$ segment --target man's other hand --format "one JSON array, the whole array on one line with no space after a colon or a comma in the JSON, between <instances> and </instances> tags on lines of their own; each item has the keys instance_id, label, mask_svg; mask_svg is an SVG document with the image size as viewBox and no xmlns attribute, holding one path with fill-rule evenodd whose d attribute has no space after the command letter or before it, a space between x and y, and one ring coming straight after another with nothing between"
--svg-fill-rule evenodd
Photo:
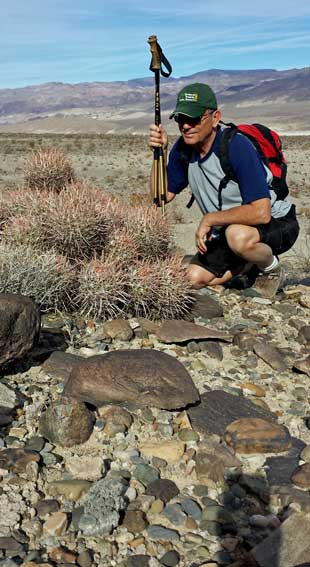
<instances>
[{"instance_id":1,"label":"man's other hand","mask_svg":"<svg viewBox=\"0 0 310 567\"><path fill-rule=\"evenodd\" d=\"M164 150L167 149L168 143L168 136L166 131L162 126L162 125L157 126L153 123L150 127L149 132L148 144L151 148L162 147Z\"/></svg>"},{"instance_id":2,"label":"man's other hand","mask_svg":"<svg viewBox=\"0 0 310 567\"><path fill-rule=\"evenodd\" d=\"M206 242L211 236L212 227L208 225L207 216L207 215L202 218L202 219L196 231L195 236L196 242L196 246L199 252L202 254L207 252L207 247Z\"/></svg>"}]
</instances>

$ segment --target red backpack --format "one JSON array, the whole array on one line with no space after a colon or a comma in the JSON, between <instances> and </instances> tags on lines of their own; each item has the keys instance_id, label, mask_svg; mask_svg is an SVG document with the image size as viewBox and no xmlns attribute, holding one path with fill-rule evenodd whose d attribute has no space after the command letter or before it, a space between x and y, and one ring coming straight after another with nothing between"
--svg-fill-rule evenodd
<instances>
[{"instance_id":1,"label":"red backpack","mask_svg":"<svg viewBox=\"0 0 310 567\"><path fill-rule=\"evenodd\" d=\"M222 209L222 191L230 180L235 180L234 175L229 162L229 145L232 139L237 133L241 133L247 137L253 143L265 165L270 169L273 175L273 179L271 187L277 195L277 199L282 200L288 195L288 188L286 180L287 168L286 161L282 152L282 144L279 136L276 132L261 124L244 124L236 125L231 123L227 125L223 123L226 127L223 131L220 142L220 162L225 175L220 184L219 191L219 208Z\"/></svg>"}]
</instances>

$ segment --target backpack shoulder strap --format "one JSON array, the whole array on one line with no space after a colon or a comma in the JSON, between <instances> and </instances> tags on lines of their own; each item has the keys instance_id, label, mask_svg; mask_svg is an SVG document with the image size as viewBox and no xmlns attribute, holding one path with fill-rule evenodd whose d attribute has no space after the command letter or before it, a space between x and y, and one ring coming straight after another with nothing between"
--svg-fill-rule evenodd
<instances>
[{"instance_id":1,"label":"backpack shoulder strap","mask_svg":"<svg viewBox=\"0 0 310 567\"><path fill-rule=\"evenodd\" d=\"M227 127L223 130L219 146L219 157L221 166L225 174L225 179L227 177L226 186L229 180L234 179L234 174L230 164L229 155L229 149L231 141L238 132L238 127L232 123L226 124L222 122Z\"/></svg>"},{"instance_id":2,"label":"backpack shoulder strap","mask_svg":"<svg viewBox=\"0 0 310 567\"><path fill-rule=\"evenodd\" d=\"M222 210L222 192L225 188L230 180L234 180L235 176L230 164L229 153L229 149L231 141L238 132L238 128L235 124L231 123L225 123L221 121L226 127L223 131L220 141L219 148L219 156L221 167L225 174L220 183L218 191L218 204L219 210Z\"/></svg>"},{"instance_id":3,"label":"backpack shoulder strap","mask_svg":"<svg viewBox=\"0 0 310 567\"><path fill-rule=\"evenodd\" d=\"M193 151L191 147L185 144L184 140L183 139L181 135L177 141L177 143L176 148L179 154L180 159L184 168L188 168L192 155ZM193 193L192 193L190 198L186 206L187 208L191 208L195 200Z\"/></svg>"}]
</instances>

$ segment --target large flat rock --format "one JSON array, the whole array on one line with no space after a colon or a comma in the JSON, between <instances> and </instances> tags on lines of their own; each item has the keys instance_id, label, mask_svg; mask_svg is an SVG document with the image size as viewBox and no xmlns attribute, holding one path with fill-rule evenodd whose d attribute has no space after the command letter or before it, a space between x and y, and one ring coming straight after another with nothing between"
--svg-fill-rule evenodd
<instances>
[{"instance_id":1,"label":"large flat rock","mask_svg":"<svg viewBox=\"0 0 310 567\"><path fill-rule=\"evenodd\" d=\"M302 565L309 565L310 553L310 514L298 514L296 513L288 518L276 531L266 538L258 545L251 550L251 554L259 567L302 567Z\"/></svg>"},{"instance_id":2,"label":"large flat rock","mask_svg":"<svg viewBox=\"0 0 310 567\"><path fill-rule=\"evenodd\" d=\"M49 376L66 381L75 365L81 361L83 357L62 351L56 350L46 359L42 365L42 368Z\"/></svg>"},{"instance_id":3,"label":"large flat rock","mask_svg":"<svg viewBox=\"0 0 310 567\"><path fill-rule=\"evenodd\" d=\"M188 409L188 414L191 422L194 429L204 434L216 434L222 436L225 432L227 426L235 420L246 417L259 418L266 419L270 421L276 421L276 416L267 410L256 405L244 397L233 395L221 390L214 390L201 395L201 405Z\"/></svg>"},{"instance_id":4,"label":"large flat rock","mask_svg":"<svg viewBox=\"0 0 310 567\"><path fill-rule=\"evenodd\" d=\"M152 406L167 409L177 409L192 405L199 401L199 394L188 372L181 362L166 353L154 350L137 350L133 349L116 351L88 358L76 364L71 373L64 390L64 394L92 404L97 407L110 403L133 402L141 407L147 407Z\"/></svg>"}]
</instances>

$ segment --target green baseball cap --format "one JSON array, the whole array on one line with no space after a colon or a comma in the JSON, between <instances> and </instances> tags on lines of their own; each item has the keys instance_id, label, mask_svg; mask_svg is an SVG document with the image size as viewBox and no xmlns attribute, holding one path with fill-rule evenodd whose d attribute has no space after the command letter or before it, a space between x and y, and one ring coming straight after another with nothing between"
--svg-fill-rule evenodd
<instances>
[{"instance_id":1,"label":"green baseball cap","mask_svg":"<svg viewBox=\"0 0 310 567\"><path fill-rule=\"evenodd\" d=\"M202 115L207 109L217 110L217 101L213 90L206 84L198 83L194 83L183 88L178 94L176 108L169 118L173 118L176 114L183 114L192 118L195 118Z\"/></svg>"}]
</instances>

